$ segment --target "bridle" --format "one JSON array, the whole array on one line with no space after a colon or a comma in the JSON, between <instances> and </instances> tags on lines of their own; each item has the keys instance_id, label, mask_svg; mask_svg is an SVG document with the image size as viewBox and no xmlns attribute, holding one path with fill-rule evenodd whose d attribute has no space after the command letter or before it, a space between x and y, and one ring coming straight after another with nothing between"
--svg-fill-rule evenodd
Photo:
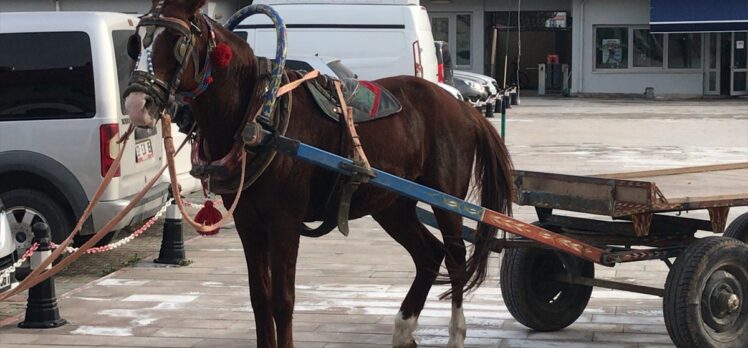
<instances>
[{"instance_id":1,"label":"bridle","mask_svg":"<svg viewBox=\"0 0 748 348\"><path fill-rule=\"evenodd\" d=\"M137 66L132 73L127 87L123 93L124 98L132 92L141 92L151 97L158 108L155 117L160 117L164 110L172 104L172 96L179 96L182 102L196 97L207 89L212 80L212 65L210 61L210 52L216 46L215 35L211 21L206 15L194 16L187 21L174 17L163 16L162 12L165 0L160 0L153 10L141 18L136 29L136 33L131 36L128 42L127 49L128 54L137 64L142 59L146 59L145 70L138 70ZM179 64L171 81L167 82L156 77L152 59L152 52L156 33L158 28L171 29L181 35L173 49L175 58ZM208 47L203 68L200 70L199 53L195 48L197 40L204 35L197 22L201 16L209 29ZM181 83L183 74L188 66L188 57L192 57L195 74L194 78L198 87L194 90L176 94ZM145 28L145 35L141 39L140 34L141 28Z\"/></svg>"}]
</instances>

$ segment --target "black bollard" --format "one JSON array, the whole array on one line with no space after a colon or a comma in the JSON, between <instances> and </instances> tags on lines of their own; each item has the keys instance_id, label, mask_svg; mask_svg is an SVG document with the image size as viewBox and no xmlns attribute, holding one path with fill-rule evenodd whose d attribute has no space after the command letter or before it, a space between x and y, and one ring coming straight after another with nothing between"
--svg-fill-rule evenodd
<instances>
[{"instance_id":1,"label":"black bollard","mask_svg":"<svg viewBox=\"0 0 748 348\"><path fill-rule=\"evenodd\" d=\"M29 289L28 296L27 306L24 320L18 324L18 328L53 328L60 327L68 322L60 317L56 297L54 279L51 277ZM33 243L39 243L38 248L31 258L31 269L35 269L41 262L51 254L49 234L49 226L42 222L32 225L32 231L34 235Z\"/></svg>"},{"instance_id":2,"label":"black bollard","mask_svg":"<svg viewBox=\"0 0 748 348\"><path fill-rule=\"evenodd\" d=\"M181 265L186 263L182 227L182 218L180 213L176 204L172 203L167 209L163 230L162 241L158 258L154 260L154 263L161 264Z\"/></svg>"},{"instance_id":3,"label":"black bollard","mask_svg":"<svg viewBox=\"0 0 748 348\"><path fill-rule=\"evenodd\" d=\"M517 91L515 91L510 93L510 104L513 105L519 105L519 95Z\"/></svg>"},{"instance_id":4,"label":"black bollard","mask_svg":"<svg viewBox=\"0 0 748 348\"><path fill-rule=\"evenodd\" d=\"M510 95L508 94L504 94L502 98L503 103L503 107L506 109L510 109L511 108L511 104Z\"/></svg>"}]
</instances>

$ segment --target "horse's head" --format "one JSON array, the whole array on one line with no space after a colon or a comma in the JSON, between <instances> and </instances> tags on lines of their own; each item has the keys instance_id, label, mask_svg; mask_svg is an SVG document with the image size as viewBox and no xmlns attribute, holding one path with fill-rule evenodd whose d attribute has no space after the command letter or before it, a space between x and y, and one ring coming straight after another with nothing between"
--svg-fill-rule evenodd
<instances>
[{"instance_id":1,"label":"horse's head","mask_svg":"<svg viewBox=\"0 0 748 348\"><path fill-rule=\"evenodd\" d=\"M138 25L137 30L128 43L128 53L136 64L127 88L123 94L126 109L134 125L144 127L153 127L164 110L172 104L175 93L196 90L201 83L198 76L201 62L209 56L209 50L215 45L211 23L198 12L206 0L154 0L150 12L142 17Z\"/></svg>"}]
</instances>

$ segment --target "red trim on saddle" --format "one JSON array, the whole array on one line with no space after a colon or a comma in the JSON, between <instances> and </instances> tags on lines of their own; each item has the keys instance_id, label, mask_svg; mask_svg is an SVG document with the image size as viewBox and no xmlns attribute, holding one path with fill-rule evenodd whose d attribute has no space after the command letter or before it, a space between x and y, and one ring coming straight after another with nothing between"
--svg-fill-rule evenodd
<instances>
[{"instance_id":1,"label":"red trim on saddle","mask_svg":"<svg viewBox=\"0 0 748 348\"><path fill-rule=\"evenodd\" d=\"M359 83L364 86L375 94L375 98L373 102L372 108L369 113L370 117L374 118L377 115L380 103L381 97L381 88L376 84L366 81L361 80Z\"/></svg>"}]
</instances>

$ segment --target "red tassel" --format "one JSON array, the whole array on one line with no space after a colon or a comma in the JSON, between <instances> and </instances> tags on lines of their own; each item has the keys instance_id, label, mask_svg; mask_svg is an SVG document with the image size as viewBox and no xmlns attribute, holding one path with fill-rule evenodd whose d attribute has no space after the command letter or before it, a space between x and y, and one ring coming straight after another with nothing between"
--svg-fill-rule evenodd
<instances>
[{"instance_id":1,"label":"red tassel","mask_svg":"<svg viewBox=\"0 0 748 348\"><path fill-rule=\"evenodd\" d=\"M233 57L233 51L231 47L225 43L221 42L210 52L210 58L212 62L216 67L220 68L224 68L228 66L231 61Z\"/></svg>"},{"instance_id":2,"label":"red tassel","mask_svg":"<svg viewBox=\"0 0 748 348\"><path fill-rule=\"evenodd\" d=\"M205 225L212 225L219 222L222 218L222 214L219 210L214 207L214 203L210 200L207 200L204 204L203 208L198 212L195 218L195 222ZM219 228L214 230L205 232L199 231L197 232L204 236L208 236L215 235L219 232Z\"/></svg>"}]
</instances>

